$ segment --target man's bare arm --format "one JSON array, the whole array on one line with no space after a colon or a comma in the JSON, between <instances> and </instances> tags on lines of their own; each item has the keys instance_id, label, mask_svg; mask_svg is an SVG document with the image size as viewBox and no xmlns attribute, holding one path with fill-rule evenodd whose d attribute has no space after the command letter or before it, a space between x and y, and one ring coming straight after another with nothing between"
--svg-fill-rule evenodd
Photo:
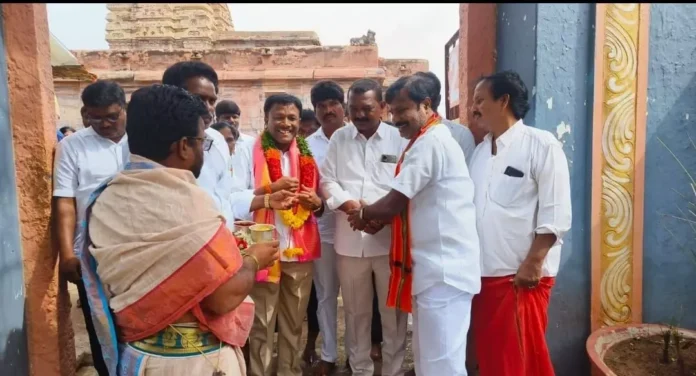
<instances>
[{"instance_id":1,"label":"man's bare arm","mask_svg":"<svg viewBox=\"0 0 696 376\"><path fill-rule=\"evenodd\" d=\"M55 207L54 216L54 229L56 237L59 243L60 259L67 259L75 256L73 246L74 242L75 228L77 219L75 202L75 198L59 197L54 197L54 203Z\"/></svg>"},{"instance_id":2,"label":"man's bare arm","mask_svg":"<svg viewBox=\"0 0 696 376\"><path fill-rule=\"evenodd\" d=\"M204 308L218 315L222 315L232 311L239 306L250 292L255 282L255 276L259 268L266 268L279 258L279 241L273 241L271 242L257 243L252 245L243 252L243 262L242 266L237 273L202 301Z\"/></svg>"},{"instance_id":3,"label":"man's bare arm","mask_svg":"<svg viewBox=\"0 0 696 376\"><path fill-rule=\"evenodd\" d=\"M542 265L545 260L547 255L551 248L555 243L557 239L556 234L536 234L529 252L525 260L527 262L537 265Z\"/></svg>"},{"instance_id":4,"label":"man's bare arm","mask_svg":"<svg viewBox=\"0 0 696 376\"><path fill-rule=\"evenodd\" d=\"M367 221L369 220L388 221L401 212L406 209L409 201L408 197L393 188L389 193L373 204L363 208L363 220Z\"/></svg>"},{"instance_id":5,"label":"man's bare arm","mask_svg":"<svg viewBox=\"0 0 696 376\"><path fill-rule=\"evenodd\" d=\"M74 240L77 217L75 199L68 197L54 197L53 201L54 205L53 218L53 229L55 238L58 242L59 253L60 271L65 275L67 279L74 282L80 279L79 261L74 252Z\"/></svg>"}]
</instances>

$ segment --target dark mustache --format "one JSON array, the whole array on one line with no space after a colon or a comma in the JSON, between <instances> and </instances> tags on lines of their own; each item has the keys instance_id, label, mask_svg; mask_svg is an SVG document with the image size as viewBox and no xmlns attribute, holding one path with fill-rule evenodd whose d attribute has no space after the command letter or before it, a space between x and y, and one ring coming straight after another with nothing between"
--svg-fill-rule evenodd
<instances>
[{"instance_id":1,"label":"dark mustache","mask_svg":"<svg viewBox=\"0 0 696 376\"><path fill-rule=\"evenodd\" d=\"M394 126L398 128L404 127L409 125L409 123L407 122L397 122L399 123L395 123Z\"/></svg>"},{"instance_id":2,"label":"dark mustache","mask_svg":"<svg viewBox=\"0 0 696 376\"><path fill-rule=\"evenodd\" d=\"M353 121L360 122L366 122L370 120L366 118L365 118L357 118Z\"/></svg>"}]
</instances>

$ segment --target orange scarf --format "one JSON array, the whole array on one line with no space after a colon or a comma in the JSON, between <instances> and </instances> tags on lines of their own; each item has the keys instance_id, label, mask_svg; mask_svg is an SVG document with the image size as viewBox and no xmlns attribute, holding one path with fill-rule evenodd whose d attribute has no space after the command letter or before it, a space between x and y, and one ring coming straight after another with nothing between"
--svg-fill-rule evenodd
<instances>
[{"instance_id":1,"label":"orange scarf","mask_svg":"<svg viewBox=\"0 0 696 376\"><path fill-rule=\"evenodd\" d=\"M321 256L319 236L316 218L312 212L309 215L300 228L295 229L289 228L294 245L295 256L300 263L313 261ZM262 143L267 136L263 134L256 142L253 148L253 171L255 188L266 186L278 179L278 176L282 176L282 171L280 165L280 152L276 149L272 149L273 164L269 165ZM288 152L291 160L290 176L301 179L301 184L316 190L319 184L319 173L311 154L304 155L299 146L304 149L307 145L303 140L300 146L294 139ZM258 282L280 283L281 267L280 261L276 260L270 267L258 271L256 278ZM261 209L254 212L254 219L255 223L275 224L276 210ZM297 205L293 210L296 215L300 209ZM281 252L284 252L283 245L281 243Z\"/></svg>"},{"instance_id":2,"label":"orange scarf","mask_svg":"<svg viewBox=\"0 0 696 376\"><path fill-rule=\"evenodd\" d=\"M387 306L393 308L397 308L405 312L412 313L412 268L411 245L410 216L410 203L403 211L392 219L392 230L390 254L390 267L391 271L387 301ZM396 167L395 176L400 173L402 164L406 154L419 137L423 135L428 129L435 125L440 123L441 117L435 112L421 129L417 135L411 139L401 156Z\"/></svg>"}]
</instances>

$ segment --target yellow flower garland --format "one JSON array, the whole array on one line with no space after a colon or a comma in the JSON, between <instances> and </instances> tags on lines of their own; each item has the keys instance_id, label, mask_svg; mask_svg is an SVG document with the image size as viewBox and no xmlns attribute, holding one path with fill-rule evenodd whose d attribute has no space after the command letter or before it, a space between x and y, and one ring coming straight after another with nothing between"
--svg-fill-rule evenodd
<instances>
[{"instance_id":1,"label":"yellow flower garland","mask_svg":"<svg viewBox=\"0 0 696 376\"><path fill-rule=\"evenodd\" d=\"M299 205L296 214L291 210L282 210L278 211L278 215L279 214L284 224L289 227L293 229L298 229L302 227L307 219L309 218L311 213L303 207L304 206Z\"/></svg>"},{"instance_id":2,"label":"yellow flower garland","mask_svg":"<svg viewBox=\"0 0 696 376\"><path fill-rule=\"evenodd\" d=\"M289 227L293 229L298 229L303 226L305 222L309 217L311 213L303 207L304 206L299 205L296 214L291 210L282 210L278 212L284 224ZM283 255L287 258L291 259L300 256L304 254L304 249L297 247L288 248L283 251Z\"/></svg>"},{"instance_id":3,"label":"yellow flower garland","mask_svg":"<svg viewBox=\"0 0 696 376\"><path fill-rule=\"evenodd\" d=\"M291 259L297 257L298 257L304 254L304 250L303 249L298 247L293 247L295 248L288 248L283 251L283 255L287 258Z\"/></svg>"}]
</instances>

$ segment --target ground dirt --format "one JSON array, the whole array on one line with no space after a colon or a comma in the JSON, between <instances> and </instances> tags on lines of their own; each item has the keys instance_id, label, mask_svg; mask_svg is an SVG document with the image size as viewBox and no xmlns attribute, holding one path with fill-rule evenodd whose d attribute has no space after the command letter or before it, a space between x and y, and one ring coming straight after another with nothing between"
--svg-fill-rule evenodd
<instances>
[{"instance_id":1,"label":"ground dirt","mask_svg":"<svg viewBox=\"0 0 696 376\"><path fill-rule=\"evenodd\" d=\"M71 312L71 316L73 327L75 331L75 342L78 368L77 372L77 376L97 376L96 370L92 366L92 360L88 337L81 309L76 306L78 294L75 285L69 284L72 305ZM344 343L345 324L343 307L341 298L339 296L338 323L338 349L339 359L337 363L337 371L333 374L338 376L351 375L345 365L346 359ZM411 346L411 328L409 323L406 358L404 364L404 370L412 369L413 361ZM307 328L306 321L303 330L302 343L306 343ZM380 375L381 364L377 362L375 365L375 375ZM317 342L317 353L319 354L322 339L321 334ZM305 368L304 376L313 375L310 369Z\"/></svg>"},{"instance_id":2,"label":"ground dirt","mask_svg":"<svg viewBox=\"0 0 696 376\"><path fill-rule=\"evenodd\" d=\"M680 351L685 365L685 373L681 375L676 359L676 349L673 342L670 347L670 363L661 363L664 345L663 335L656 335L648 337L638 338L620 343L610 348L605 356L604 361L618 376L696 376L696 344L693 340L681 341Z\"/></svg>"}]
</instances>

